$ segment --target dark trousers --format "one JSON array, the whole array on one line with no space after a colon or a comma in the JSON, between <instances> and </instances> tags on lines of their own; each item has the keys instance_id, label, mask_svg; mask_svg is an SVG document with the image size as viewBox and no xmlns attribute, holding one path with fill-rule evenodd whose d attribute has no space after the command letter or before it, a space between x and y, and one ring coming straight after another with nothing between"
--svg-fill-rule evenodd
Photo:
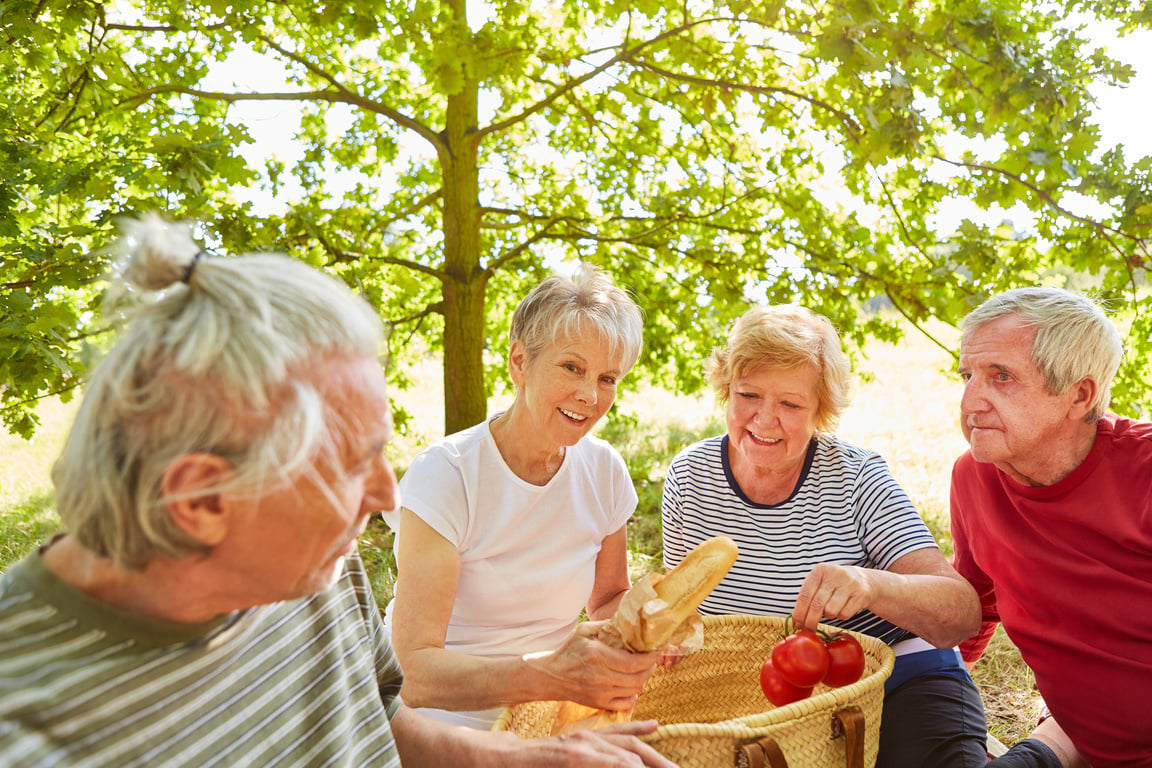
<instances>
[{"instance_id":1,"label":"dark trousers","mask_svg":"<svg viewBox=\"0 0 1152 768\"><path fill-rule=\"evenodd\" d=\"M978 690L971 682L949 675L926 674L910 679L885 696L882 715L877 768L984 768L988 763L986 743L987 730L982 702Z\"/></svg>"},{"instance_id":2,"label":"dark trousers","mask_svg":"<svg viewBox=\"0 0 1152 768\"><path fill-rule=\"evenodd\" d=\"M1062 768L1060 761L1052 750L1042 743L1033 739L1025 739L1015 745L1003 755L995 760L995 768Z\"/></svg>"}]
</instances>

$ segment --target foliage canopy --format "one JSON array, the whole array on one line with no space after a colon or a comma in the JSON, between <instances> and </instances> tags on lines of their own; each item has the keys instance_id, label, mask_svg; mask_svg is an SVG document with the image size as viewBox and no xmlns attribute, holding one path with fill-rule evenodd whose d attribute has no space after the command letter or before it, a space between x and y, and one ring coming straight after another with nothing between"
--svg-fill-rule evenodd
<instances>
[{"instance_id":1,"label":"foliage canopy","mask_svg":"<svg viewBox=\"0 0 1152 768\"><path fill-rule=\"evenodd\" d=\"M953 323L986 296L1014 285L1075 280L1126 311L1129 355L1114 393L1116 408L1147 411L1151 388L1140 370L1152 344L1152 305L1147 297L1152 162L1100 144L1088 86L1126 81L1132 72L1092 46L1073 19L1095 16L1126 30L1152 26L1152 10L1142 2L999 0L734 0L728 3L580 0L552 3L403 0L194 0L187 2L0 1L0 76L9 102L0 117L0 385L5 424L31 435L36 397L76 386L104 329L98 318L103 256L116 216L153 208L201 222L204 239L228 252L275 248L331 270L358 288L390 324L393 351L402 357L414 338L445 356L445 431L479 422L503 364L502 334L516 300L558 260L578 258L604 266L637 295L647 319L642 370L660 383L689 391L700 384L699 361L750 301L801 302L831 317L851 343L898 336L891 316L861 311L882 302L919 325L932 316ZM249 163L240 151L252 134L235 116L238 104L270 100L299 106L298 160ZM245 87L248 73L229 68L240 53L274 63L284 86L267 92ZM936 224L956 200L993 214L967 218L953 231ZM242 187L266 189L278 203L268 211L236 195ZM1009 208L1029 213L1014 226L1001 220Z\"/></svg>"}]
</instances>

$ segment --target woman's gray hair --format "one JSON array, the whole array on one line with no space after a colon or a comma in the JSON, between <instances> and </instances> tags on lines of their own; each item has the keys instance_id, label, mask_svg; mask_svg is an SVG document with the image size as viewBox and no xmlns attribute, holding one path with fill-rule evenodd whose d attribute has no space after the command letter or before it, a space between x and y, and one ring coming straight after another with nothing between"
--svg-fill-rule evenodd
<instances>
[{"instance_id":1,"label":"woman's gray hair","mask_svg":"<svg viewBox=\"0 0 1152 768\"><path fill-rule=\"evenodd\" d=\"M705 365L706 375L719 403L725 406L730 398L730 384L762 367L786 370L811 365L820 373L817 390L818 402L815 417L816 429L825 433L834 429L850 401L851 369L836 330L828 319L804 307L793 305L755 306L737 320L730 332L727 346L715 349Z\"/></svg>"},{"instance_id":2,"label":"woman's gray hair","mask_svg":"<svg viewBox=\"0 0 1152 768\"><path fill-rule=\"evenodd\" d=\"M1099 421L1110 403L1111 386L1124 354L1123 340L1118 330L1099 305L1090 299L1063 289L1051 287L1027 287L1010 290L987 300L965 317L961 323L962 341L972 332L989 323L1008 315L1016 315L1028 326L1036 329L1031 355L1032 362L1043 376L1049 393L1062 394L1085 378L1092 378L1097 386L1096 396L1085 419L1089 422Z\"/></svg>"},{"instance_id":3,"label":"woman's gray hair","mask_svg":"<svg viewBox=\"0 0 1152 768\"><path fill-rule=\"evenodd\" d=\"M135 296L124 332L85 384L85 397L53 472L58 511L68 530L87 549L129 568L140 568L156 557L178 558L206 550L170 520L161 484L170 461L189 453L212 453L229 461L235 473L227 486L201 490L203 494L224 490L254 493L285 486L297 474L315 470L314 463L341 439L318 389L323 361L341 356L379 355L382 336L380 321L369 305L338 280L281 254L250 254L235 258L205 256L187 228L150 215L125 223L118 249L122 267L111 279L111 291Z\"/></svg>"},{"instance_id":4,"label":"woman's gray hair","mask_svg":"<svg viewBox=\"0 0 1152 768\"><path fill-rule=\"evenodd\" d=\"M522 300L514 311L510 332L510 342L520 341L524 345L529 361L558 338L587 332L589 327L594 328L609 345L610 353L619 355L622 376L632 369L641 351L643 322L640 310L627 292L616 286L606 272L582 262L571 276L553 275L541 282Z\"/></svg>"}]
</instances>

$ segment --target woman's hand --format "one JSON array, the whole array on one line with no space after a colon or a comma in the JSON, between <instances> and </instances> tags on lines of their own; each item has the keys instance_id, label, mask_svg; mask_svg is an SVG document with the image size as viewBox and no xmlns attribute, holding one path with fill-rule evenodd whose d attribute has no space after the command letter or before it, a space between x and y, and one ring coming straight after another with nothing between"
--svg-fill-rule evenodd
<instances>
[{"instance_id":1,"label":"woman's hand","mask_svg":"<svg viewBox=\"0 0 1152 768\"><path fill-rule=\"evenodd\" d=\"M793 613L793 620L799 626L812 630L824 618L847 619L864 608L939 648L952 647L979 631L981 614L979 599L973 587L955 571L935 547L913 551L897 559L887 571L822 563L814 567L802 584Z\"/></svg>"},{"instance_id":2,"label":"woman's hand","mask_svg":"<svg viewBox=\"0 0 1152 768\"><path fill-rule=\"evenodd\" d=\"M815 630L819 622L826 618L847 619L871 605L876 590L868 569L824 563L819 563L809 573L801 587L793 613L793 620L796 625L806 629Z\"/></svg>"},{"instance_id":3,"label":"woman's hand","mask_svg":"<svg viewBox=\"0 0 1152 768\"><path fill-rule=\"evenodd\" d=\"M543 699L567 699L588 706L609 710L625 710L632 707L659 659L659 652L637 653L611 647L596 639L597 631L606 622L584 622L579 625L560 647L553 651L526 655L523 660L529 667L546 678L542 685L552 691Z\"/></svg>"}]
</instances>

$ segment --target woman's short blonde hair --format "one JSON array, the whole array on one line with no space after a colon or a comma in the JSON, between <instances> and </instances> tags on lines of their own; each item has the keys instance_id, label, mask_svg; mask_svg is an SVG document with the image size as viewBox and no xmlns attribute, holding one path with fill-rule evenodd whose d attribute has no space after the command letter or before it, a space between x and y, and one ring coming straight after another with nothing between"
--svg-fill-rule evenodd
<instances>
[{"instance_id":1,"label":"woman's short blonde hair","mask_svg":"<svg viewBox=\"0 0 1152 768\"><path fill-rule=\"evenodd\" d=\"M571 276L556 274L544 279L520 302L513 314L510 331L510 342L522 342L529 361L559 338L595 329L607 343L611 352L619 356L621 376L630 371L641 353L643 323L641 311L626 291L615 285L608 273L587 264L580 264Z\"/></svg>"},{"instance_id":2,"label":"woman's short blonde hair","mask_svg":"<svg viewBox=\"0 0 1152 768\"><path fill-rule=\"evenodd\" d=\"M804 307L793 305L755 306L738 319L730 332L727 346L715 349L704 367L709 383L721 404L728 404L731 383L762 367L787 370L809 365L819 371L818 400L815 420L817 430L827 432L834 429L850 400L851 370L836 330L828 319Z\"/></svg>"}]
</instances>

